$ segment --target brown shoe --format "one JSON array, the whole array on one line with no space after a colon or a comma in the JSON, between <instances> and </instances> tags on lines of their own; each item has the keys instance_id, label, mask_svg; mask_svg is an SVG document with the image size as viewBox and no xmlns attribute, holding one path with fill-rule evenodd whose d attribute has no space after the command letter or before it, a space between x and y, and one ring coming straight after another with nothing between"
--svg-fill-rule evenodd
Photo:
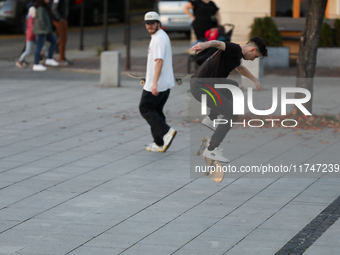
<instances>
[{"instance_id":1,"label":"brown shoe","mask_svg":"<svg viewBox=\"0 0 340 255\"><path fill-rule=\"evenodd\" d=\"M25 66L23 62L17 61L15 65L19 68L25 68Z\"/></svg>"}]
</instances>

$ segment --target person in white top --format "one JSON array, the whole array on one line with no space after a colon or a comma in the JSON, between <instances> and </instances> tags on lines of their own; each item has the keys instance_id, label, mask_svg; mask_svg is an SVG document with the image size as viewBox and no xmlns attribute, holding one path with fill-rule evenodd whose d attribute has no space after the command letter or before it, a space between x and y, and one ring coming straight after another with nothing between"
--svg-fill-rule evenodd
<instances>
[{"instance_id":1,"label":"person in white top","mask_svg":"<svg viewBox=\"0 0 340 255\"><path fill-rule=\"evenodd\" d=\"M170 146L172 141L176 135L177 131L166 124L166 118L163 112L164 106L170 94L170 89L175 85L172 64L172 53L170 40L168 36L161 28L159 16L156 12L149 12L145 14L144 21L147 30L151 36L148 52L146 76L146 81L144 85L139 108L141 114L151 127L151 131L154 141L146 147L146 150L154 152L165 152Z\"/></svg>"}]
</instances>

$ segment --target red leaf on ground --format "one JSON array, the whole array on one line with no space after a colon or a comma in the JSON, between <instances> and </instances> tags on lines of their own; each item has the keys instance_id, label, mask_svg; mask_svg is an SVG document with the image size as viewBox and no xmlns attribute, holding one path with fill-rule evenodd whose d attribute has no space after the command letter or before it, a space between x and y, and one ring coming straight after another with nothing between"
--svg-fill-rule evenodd
<instances>
[{"instance_id":1,"label":"red leaf on ground","mask_svg":"<svg viewBox=\"0 0 340 255\"><path fill-rule=\"evenodd\" d=\"M296 107L292 112L293 116L296 116L297 112L297 111Z\"/></svg>"}]
</instances>

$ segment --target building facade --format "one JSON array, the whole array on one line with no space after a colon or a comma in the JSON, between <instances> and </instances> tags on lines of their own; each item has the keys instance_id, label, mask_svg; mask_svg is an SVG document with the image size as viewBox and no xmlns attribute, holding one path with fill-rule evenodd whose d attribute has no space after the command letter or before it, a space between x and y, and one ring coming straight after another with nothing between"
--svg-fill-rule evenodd
<instances>
[{"instance_id":1,"label":"building facade","mask_svg":"<svg viewBox=\"0 0 340 255\"><path fill-rule=\"evenodd\" d=\"M306 14L308 9L308 0L236 0L238 1L230 0L213 0L220 9L222 19L222 23L231 23L235 25L235 28L233 32L232 41L241 44L247 42L251 24L255 18L270 16L274 18L281 33L284 37L284 44L288 46L293 47L289 41L289 38L293 39L300 36L304 27ZM325 16L328 19L340 18L340 0L328 0ZM296 49L290 49L296 52Z\"/></svg>"}]
</instances>

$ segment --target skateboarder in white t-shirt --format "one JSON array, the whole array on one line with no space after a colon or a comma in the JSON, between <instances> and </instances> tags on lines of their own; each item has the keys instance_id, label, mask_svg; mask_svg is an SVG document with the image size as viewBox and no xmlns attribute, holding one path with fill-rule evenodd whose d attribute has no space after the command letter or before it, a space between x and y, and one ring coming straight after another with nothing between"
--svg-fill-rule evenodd
<instances>
[{"instance_id":1,"label":"skateboarder in white t-shirt","mask_svg":"<svg viewBox=\"0 0 340 255\"><path fill-rule=\"evenodd\" d=\"M170 93L170 89L174 86L174 77L172 65L172 53L170 40L168 36L160 27L161 26L159 16L156 12L149 12L145 14L144 21L146 28L151 36L151 40L149 45L147 62L146 79L139 107L141 114L151 127L151 131L154 141L146 147L146 150L154 152L165 152L170 147L171 143L177 132L177 131L167 125L165 116L163 112L164 105L166 103Z\"/></svg>"}]
</instances>

